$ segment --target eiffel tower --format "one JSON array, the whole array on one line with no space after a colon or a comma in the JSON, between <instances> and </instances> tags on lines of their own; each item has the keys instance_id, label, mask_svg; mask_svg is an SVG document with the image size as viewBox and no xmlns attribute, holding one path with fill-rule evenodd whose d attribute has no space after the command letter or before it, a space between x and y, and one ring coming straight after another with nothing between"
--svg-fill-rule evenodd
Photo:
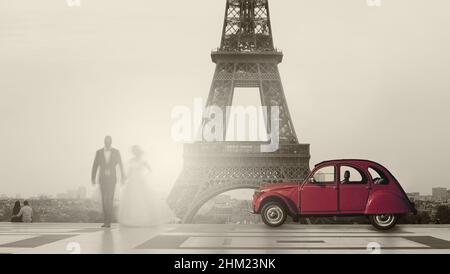
<instances>
[{"instance_id":1,"label":"eiffel tower","mask_svg":"<svg viewBox=\"0 0 450 274\"><path fill-rule=\"evenodd\" d=\"M211 198L228 191L238 189L256 189L267 183L296 182L303 179L309 171L309 144L299 144L288 109L277 64L282 62L283 54L274 47L273 42L268 0L227 0L220 48L212 52L211 57L216 67L206 107L215 106L223 110L232 105L235 88L259 88L262 107L278 107L279 143L278 149L273 152L261 152L260 148L263 142L250 142L202 141L184 145L184 166L168 198L168 204L183 223L192 223L197 211ZM203 127L208 123L206 117L203 121ZM222 134L226 135L226 127ZM271 126L266 126L268 132Z\"/></svg>"}]
</instances>

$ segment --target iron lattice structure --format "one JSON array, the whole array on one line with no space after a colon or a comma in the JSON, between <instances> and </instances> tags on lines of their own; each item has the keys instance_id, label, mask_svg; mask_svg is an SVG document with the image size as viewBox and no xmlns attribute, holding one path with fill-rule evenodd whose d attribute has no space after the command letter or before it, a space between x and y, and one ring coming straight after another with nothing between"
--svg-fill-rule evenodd
<instances>
[{"instance_id":1,"label":"iron lattice structure","mask_svg":"<svg viewBox=\"0 0 450 274\"><path fill-rule=\"evenodd\" d=\"M279 119L280 145L278 151L267 153L260 152L260 142L209 142L205 141L184 145L184 167L168 199L169 204L176 214L185 223L190 223L199 209L210 199L220 194L231 190L248 188L256 189L267 183L291 182L303 180L309 171L309 145L299 143L292 123L283 89L278 67L283 58L283 54L274 48L269 10L268 0L227 0L225 17L220 48L212 52L212 61L216 64L216 68L208 99L207 106L216 106L225 111L227 106L231 106L235 88L244 87L259 88L262 105L266 107L276 106L280 109ZM204 119L203 126L209 121ZM225 139L226 128L223 133ZM268 125L267 130L271 130Z\"/></svg>"}]
</instances>

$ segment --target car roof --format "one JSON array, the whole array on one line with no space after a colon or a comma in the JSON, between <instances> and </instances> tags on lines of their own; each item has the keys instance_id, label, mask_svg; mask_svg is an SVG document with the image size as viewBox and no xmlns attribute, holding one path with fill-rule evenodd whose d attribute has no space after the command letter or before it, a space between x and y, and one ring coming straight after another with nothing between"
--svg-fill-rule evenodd
<instances>
[{"instance_id":1,"label":"car roof","mask_svg":"<svg viewBox=\"0 0 450 274\"><path fill-rule=\"evenodd\" d=\"M337 159L335 160L331 160L323 161L315 165L315 167L316 167L323 164L330 164L347 163L355 163L359 162L366 163L370 163L379 166L383 167L382 165L376 162L370 160L360 159Z\"/></svg>"}]
</instances>

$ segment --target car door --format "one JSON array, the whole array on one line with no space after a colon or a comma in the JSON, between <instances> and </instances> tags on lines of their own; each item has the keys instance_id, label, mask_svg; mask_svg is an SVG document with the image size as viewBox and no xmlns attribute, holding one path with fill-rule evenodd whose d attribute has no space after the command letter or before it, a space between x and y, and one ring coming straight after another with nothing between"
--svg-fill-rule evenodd
<instances>
[{"instance_id":1,"label":"car door","mask_svg":"<svg viewBox=\"0 0 450 274\"><path fill-rule=\"evenodd\" d=\"M341 165L339 174L340 178L339 193L339 210L343 213L353 214L364 213L371 186L366 174L359 168L355 166L345 165Z\"/></svg>"},{"instance_id":2,"label":"car door","mask_svg":"<svg viewBox=\"0 0 450 274\"><path fill-rule=\"evenodd\" d=\"M338 209L338 191L336 179L336 165L329 165L327 166L319 167L314 172L302 186L300 192L300 212L303 214L322 214L335 213Z\"/></svg>"}]
</instances>

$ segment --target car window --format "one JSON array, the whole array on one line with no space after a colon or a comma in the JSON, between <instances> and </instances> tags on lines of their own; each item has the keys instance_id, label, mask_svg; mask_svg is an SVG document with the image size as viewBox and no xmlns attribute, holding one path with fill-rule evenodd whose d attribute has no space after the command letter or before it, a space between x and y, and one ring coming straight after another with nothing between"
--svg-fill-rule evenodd
<instances>
[{"instance_id":1,"label":"car window","mask_svg":"<svg viewBox=\"0 0 450 274\"><path fill-rule=\"evenodd\" d=\"M324 167L316 171L313 177L315 182L313 183L318 184L333 184L335 181L335 170L334 166L326 166L328 167Z\"/></svg>"},{"instance_id":2,"label":"car window","mask_svg":"<svg viewBox=\"0 0 450 274\"><path fill-rule=\"evenodd\" d=\"M367 180L363 174L360 171L353 167L347 166L341 166L340 175L340 180L341 184L367 184Z\"/></svg>"},{"instance_id":3,"label":"car window","mask_svg":"<svg viewBox=\"0 0 450 274\"><path fill-rule=\"evenodd\" d=\"M369 167L368 170L372 178L373 183L377 185L385 185L389 184L389 182L383 172L380 171L375 168Z\"/></svg>"}]
</instances>

